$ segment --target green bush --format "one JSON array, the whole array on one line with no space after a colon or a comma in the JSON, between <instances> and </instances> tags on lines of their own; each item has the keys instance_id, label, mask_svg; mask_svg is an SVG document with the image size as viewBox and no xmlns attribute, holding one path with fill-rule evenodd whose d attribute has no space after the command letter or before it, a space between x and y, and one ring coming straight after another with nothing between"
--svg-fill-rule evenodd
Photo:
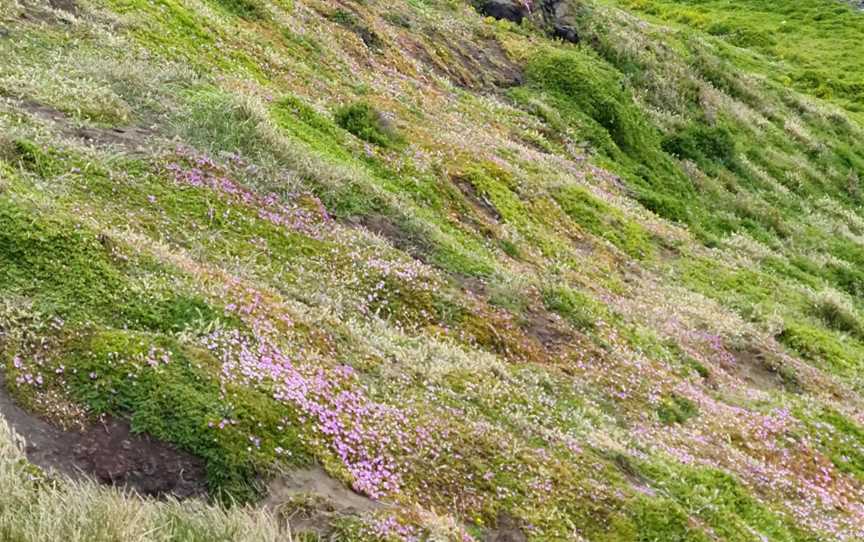
<instances>
[{"instance_id":1,"label":"green bush","mask_svg":"<svg viewBox=\"0 0 864 542\"><path fill-rule=\"evenodd\" d=\"M681 158L691 160L701 165L712 163L728 166L734 163L736 152L735 141L730 131L723 126L709 126L693 124L663 141L662 148L667 152Z\"/></svg>"},{"instance_id":2,"label":"green bush","mask_svg":"<svg viewBox=\"0 0 864 542\"><path fill-rule=\"evenodd\" d=\"M572 127L574 132L589 142L603 157L600 162L631 185L636 199L645 207L661 216L679 222L688 223L692 221L690 208L683 203L693 194L692 185L662 148L660 134L634 100L624 75L589 49L578 48L563 50L547 50L537 54L530 60L525 71L526 85L511 92L512 97L559 131Z\"/></svg>"},{"instance_id":3,"label":"green bush","mask_svg":"<svg viewBox=\"0 0 864 542\"><path fill-rule=\"evenodd\" d=\"M655 252L650 236L641 225L629 219L620 212L592 195L586 190L578 186L567 186L556 191L553 196L565 213L582 227L596 236L604 238L632 257L643 258Z\"/></svg>"},{"instance_id":4,"label":"green bush","mask_svg":"<svg viewBox=\"0 0 864 542\"><path fill-rule=\"evenodd\" d=\"M562 113L572 118L579 117L591 119L606 131L617 146L626 152L639 151L656 138L656 134L635 104L625 88L622 75L593 54L581 50L554 50L538 55L530 61L526 69L526 80L529 86L547 93L553 97ZM596 132L593 137L595 143L601 143L602 134Z\"/></svg>"},{"instance_id":5,"label":"green bush","mask_svg":"<svg viewBox=\"0 0 864 542\"><path fill-rule=\"evenodd\" d=\"M558 314L580 329L586 330L593 329L600 316L600 308L596 302L584 294L563 285L547 287L543 292L543 300L545 308Z\"/></svg>"},{"instance_id":6,"label":"green bush","mask_svg":"<svg viewBox=\"0 0 864 542\"><path fill-rule=\"evenodd\" d=\"M838 331L845 332L857 336L861 336L864 329L859 318L850 302L838 292L831 290L825 290L817 295L814 301L814 311L825 323L829 327Z\"/></svg>"},{"instance_id":7,"label":"green bush","mask_svg":"<svg viewBox=\"0 0 864 542\"><path fill-rule=\"evenodd\" d=\"M266 13L265 9L258 0L211 0L212 3L220 7L231 14L245 19L254 20L263 19Z\"/></svg>"},{"instance_id":8,"label":"green bush","mask_svg":"<svg viewBox=\"0 0 864 542\"><path fill-rule=\"evenodd\" d=\"M674 394L672 397L665 400L661 403L657 410L658 417L665 425L681 424L698 415L698 409L697 405L688 399Z\"/></svg>"},{"instance_id":9,"label":"green bush","mask_svg":"<svg viewBox=\"0 0 864 542\"><path fill-rule=\"evenodd\" d=\"M341 108L336 112L335 117L337 124L350 133L363 140L382 147L398 147L402 142L401 137L386 122L381 113L368 103L359 102Z\"/></svg>"}]
</instances>

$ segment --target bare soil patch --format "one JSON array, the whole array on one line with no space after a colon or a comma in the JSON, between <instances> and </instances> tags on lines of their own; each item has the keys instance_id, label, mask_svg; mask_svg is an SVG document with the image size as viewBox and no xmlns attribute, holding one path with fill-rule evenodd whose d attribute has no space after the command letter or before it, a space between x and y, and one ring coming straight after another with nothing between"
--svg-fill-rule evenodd
<instances>
[{"instance_id":1,"label":"bare soil patch","mask_svg":"<svg viewBox=\"0 0 864 542\"><path fill-rule=\"evenodd\" d=\"M455 281L463 291L473 294L476 298L484 299L488 298L488 287L485 281L479 278L460 274L456 274L454 277Z\"/></svg>"},{"instance_id":2,"label":"bare soil patch","mask_svg":"<svg viewBox=\"0 0 864 542\"><path fill-rule=\"evenodd\" d=\"M143 434L133 434L127 421L109 417L81 432L64 431L17 406L6 390L4 378L0 372L0 414L25 442L24 452L29 461L43 469L56 471L76 479L91 478L103 483L133 490L144 495L184 498L206 494L205 468L202 460Z\"/></svg>"},{"instance_id":3,"label":"bare soil patch","mask_svg":"<svg viewBox=\"0 0 864 542\"><path fill-rule=\"evenodd\" d=\"M52 9L70 15L75 16L79 15L80 10L76 0L48 0L47 6L31 1L29 2L22 2L20 7L22 8L19 15L22 20L29 21L43 22L50 24L67 23L69 22L65 16L51 11Z\"/></svg>"},{"instance_id":4,"label":"bare soil patch","mask_svg":"<svg viewBox=\"0 0 864 542\"><path fill-rule=\"evenodd\" d=\"M525 333L539 341L546 349L554 349L568 344L572 342L573 336L563 329L559 321L549 313L543 310L536 309L527 313L523 328Z\"/></svg>"},{"instance_id":5,"label":"bare soil patch","mask_svg":"<svg viewBox=\"0 0 864 542\"><path fill-rule=\"evenodd\" d=\"M145 149L150 139L158 134L155 130L147 127L134 125L130 126L112 127L81 126L65 113L52 107L31 100L23 100L15 104L22 110L42 119L55 123L58 127L61 134L78 139L86 144L101 147L118 147L130 152L140 152Z\"/></svg>"},{"instance_id":6,"label":"bare soil patch","mask_svg":"<svg viewBox=\"0 0 864 542\"><path fill-rule=\"evenodd\" d=\"M78 14L78 6L75 0L49 0L49 5L54 9L68 12L72 14Z\"/></svg>"},{"instance_id":7,"label":"bare soil patch","mask_svg":"<svg viewBox=\"0 0 864 542\"><path fill-rule=\"evenodd\" d=\"M753 387L765 391L780 390L795 391L796 383L790 380L792 375L785 375L772 354L754 346L730 350L735 358L735 364L730 367L724 367L729 372L739 377Z\"/></svg>"},{"instance_id":8,"label":"bare soil patch","mask_svg":"<svg viewBox=\"0 0 864 542\"><path fill-rule=\"evenodd\" d=\"M425 263L429 261L428 255L431 248L428 242L422 238L421 234L409 231L400 225L392 218L382 214L370 214L366 215L349 217L346 221L349 225L356 227L361 226L387 240L396 248Z\"/></svg>"},{"instance_id":9,"label":"bare soil patch","mask_svg":"<svg viewBox=\"0 0 864 542\"><path fill-rule=\"evenodd\" d=\"M352 515L359 515L377 510L388 506L354 492L339 481L333 478L322 468L317 466L295 471L275 479L268 485L268 496L263 505L288 520L294 534L306 533L325 539L331 534L333 522L341 516Z\"/></svg>"},{"instance_id":10,"label":"bare soil patch","mask_svg":"<svg viewBox=\"0 0 864 542\"><path fill-rule=\"evenodd\" d=\"M509 58L505 50L496 39L488 39L477 45L469 41L458 43L439 32L430 29L429 37L435 45L431 48L421 41L404 36L398 41L401 48L438 75L448 79L455 85L463 88L486 89L498 87L505 88L519 85L524 80L521 68Z\"/></svg>"},{"instance_id":11,"label":"bare soil patch","mask_svg":"<svg viewBox=\"0 0 864 542\"><path fill-rule=\"evenodd\" d=\"M496 222L500 222L502 217L496 207L485 197L478 193L473 184L467 180L460 178L454 178L453 181L470 203L487 217Z\"/></svg>"},{"instance_id":12,"label":"bare soil patch","mask_svg":"<svg viewBox=\"0 0 864 542\"><path fill-rule=\"evenodd\" d=\"M507 514L500 514L497 519L497 524L495 529L488 531L484 538L484 542L527 542L527 537L519 525L518 520Z\"/></svg>"}]
</instances>

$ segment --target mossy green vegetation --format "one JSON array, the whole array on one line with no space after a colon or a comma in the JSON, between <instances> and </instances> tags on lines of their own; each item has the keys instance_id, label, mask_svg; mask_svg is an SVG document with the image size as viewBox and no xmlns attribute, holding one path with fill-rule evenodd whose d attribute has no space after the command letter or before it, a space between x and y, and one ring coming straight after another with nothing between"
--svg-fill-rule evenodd
<instances>
[{"instance_id":1,"label":"mossy green vegetation","mask_svg":"<svg viewBox=\"0 0 864 542\"><path fill-rule=\"evenodd\" d=\"M368 103L359 102L339 108L335 114L335 120L338 125L357 137L370 143L384 147L392 147L401 143L401 139L392 127L388 125L383 115Z\"/></svg>"},{"instance_id":2,"label":"mossy green vegetation","mask_svg":"<svg viewBox=\"0 0 864 542\"><path fill-rule=\"evenodd\" d=\"M594 328L597 321L603 313L603 307L586 295L567 286L553 286L543 290L543 300L546 308L562 316L579 329L590 330Z\"/></svg>"},{"instance_id":3,"label":"mossy green vegetation","mask_svg":"<svg viewBox=\"0 0 864 542\"><path fill-rule=\"evenodd\" d=\"M641 0L564 2L560 6L581 44L549 39L537 9L521 26L482 18L466 5L446 1L304 4L279 0L101 0L84 4L38 1L0 6L0 177L0 354L9 391L20 404L59 425L80 427L105 414L203 459L215 507L266 501L289 516L291 498L265 493L268 482L293 469L315 465L334 487L388 503L359 513L319 487L298 497L327 536L348 540L475 540L509 537L528 540L653 541L857 540L864 537L861 443L864 276L860 68L839 53L854 51L863 16L841 2L812 0L797 3ZM192 540L215 534L173 509L164 530ZM284 536L295 517L278 516L272 528Z\"/></svg>"}]
</instances>

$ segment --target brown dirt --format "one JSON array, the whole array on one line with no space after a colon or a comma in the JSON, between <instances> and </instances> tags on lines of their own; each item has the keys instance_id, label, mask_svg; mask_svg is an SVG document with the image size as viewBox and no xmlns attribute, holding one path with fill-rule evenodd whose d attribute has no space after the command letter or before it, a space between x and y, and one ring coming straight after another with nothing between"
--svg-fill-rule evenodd
<instances>
[{"instance_id":1,"label":"brown dirt","mask_svg":"<svg viewBox=\"0 0 864 542\"><path fill-rule=\"evenodd\" d=\"M354 492L330 476L320 467L316 466L291 472L272 481L268 487L268 496L263 505L288 520L294 534L307 533L326 539L331 533L333 522L340 517L348 515L359 515L384 508L388 505L370 499Z\"/></svg>"},{"instance_id":2,"label":"brown dirt","mask_svg":"<svg viewBox=\"0 0 864 542\"><path fill-rule=\"evenodd\" d=\"M0 373L0 414L25 442L24 452L29 461L43 469L56 471L76 479L91 478L103 483L134 490L143 495L160 496L171 495L180 499L207 493L203 461L144 434L133 434L126 420L108 417L101 423L91 426L82 432L64 431L24 410L17 406L7 392L2 373Z\"/></svg>"},{"instance_id":3,"label":"brown dirt","mask_svg":"<svg viewBox=\"0 0 864 542\"><path fill-rule=\"evenodd\" d=\"M488 286L482 279L465 275L457 274L459 275L454 275L455 282L460 286L462 290L470 293L479 298L484 299L488 297Z\"/></svg>"},{"instance_id":4,"label":"brown dirt","mask_svg":"<svg viewBox=\"0 0 864 542\"><path fill-rule=\"evenodd\" d=\"M76 138L88 145L103 147L116 147L133 152L139 152L144 150L149 140L158 134L151 128L140 126L128 126L107 128L88 126L81 126L63 112L44 104L28 100L22 100L15 104L18 108L44 120L49 121L57 125L61 134Z\"/></svg>"},{"instance_id":5,"label":"brown dirt","mask_svg":"<svg viewBox=\"0 0 864 542\"><path fill-rule=\"evenodd\" d=\"M399 46L410 55L440 76L449 79L454 85L464 88L486 89L495 87L506 88L521 84L523 77L520 67L510 60L506 52L496 39L488 39L478 46L469 41L458 43L451 41L446 36L430 29L429 41L435 46L428 46L424 42L405 35L400 37Z\"/></svg>"},{"instance_id":6,"label":"brown dirt","mask_svg":"<svg viewBox=\"0 0 864 542\"><path fill-rule=\"evenodd\" d=\"M486 198L479 194L473 184L467 180L458 177L453 179L454 183L473 206L490 219L496 222L500 222L502 218L496 207Z\"/></svg>"},{"instance_id":7,"label":"brown dirt","mask_svg":"<svg viewBox=\"0 0 864 542\"><path fill-rule=\"evenodd\" d=\"M54 9L68 12L72 14L78 14L78 8L77 3L73 0L49 0L49 5Z\"/></svg>"},{"instance_id":8,"label":"brown dirt","mask_svg":"<svg viewBox=\"0 0 864 542\"><path fill-rule=\"evenodd\" d=\"M789 387L780 372L772 361L772 355L754 346L730 350L735 358L735 365L723 368L739 377L753 387L766 391L786 389Z\"/></svg>"},{"instance_id":9,"label":"brown dirt","mask_svg":"<svg viewBox=\"0 0 864 542\"><path fill-rule=\"evenodd\" d=\"M22 2L21 6L22 10L19 13L20 18L26 21L30 20L49 24L68 23L68 20L62 14L59 16L54 12L46 8L45 4L40 4L32 2ZM75 0L48 0L47 7L71 15L75 16L79 15L79 8Z\"/></svg>"},{"instance_id":10,"label":"brown dirt","mask_svg":"<svg viewBox=\"0 0 864 542\"><path fill-rule=\"evenodd\" d=\"M345 222L354 227L361 226L389 241L394 247L407 253L423 262L428 262L428 255L430 248L429 243L418 234L414 234L401 227L390 217L378 214L349 217Z\"/></svg>"},{"instance_id":11,"label":"brown dirt","mask_svg":"<svg viewBox=\"0 0 864 542\"><path fill-rule=\"evenodd\" d=\"M627 457L621 454L615 454L612 458L613 462L634 489L646 495L653 497L657 494L655 490L650 487L650 480L642 475L633 465Z\"/></svg>"},{"instance_id":12,"label":"brown dirt","mask_svg":"<svg viewBox=\"0 0 864 542\"><path fill-rule=\"evenodd\" d=\"M497 519L497 524L495 529L489 531L484 538L484 542L527 542L527 537L520 527L516 519L506 514L500 514Z\"/></svg>"},{"instance_id":13,"label":"brown dirt","mask_svg":"<svg viewBox=\"0 0 864 542\"><path fill-rule=\"evenodd\" d=\"M568 344L572 342L573 336L562 328L560 322L549 313L543 310L531 310L527 315L523 328L526 334L538 340L546 349L554 349Z\"/></svg>"},{"instance_id":14,"label":"brown dirt","mask_svg":"<svg viewBox=\"0 0 864 542\"><path fill-rule=\"evenodd\" d=\"M130 126L128 127L100 128L87 127L74 129L71 134L88 144L99 146L115 146L124 148L128 150L139 151L144 150L146 140L155 134L151 129L138 126Z\"/></svg>"}]
</instances>

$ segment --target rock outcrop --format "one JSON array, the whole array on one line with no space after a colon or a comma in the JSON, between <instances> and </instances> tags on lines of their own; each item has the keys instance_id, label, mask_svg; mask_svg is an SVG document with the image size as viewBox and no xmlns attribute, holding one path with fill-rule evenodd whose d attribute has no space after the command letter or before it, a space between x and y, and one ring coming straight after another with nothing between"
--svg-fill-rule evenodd
<instances>
[{"instance_id":1,"label":"rock outcrop","mask_svg":"<svg viewBox=\"0 0 864 542\"><path fill-rule=\"evenodd\" d=\"M530 15L529 5L518 0L483 0L477 7L478 11L484 15L501 20L508 20L517 23L517 24Z\"/></svg>"},{"instance_id":2,"label":"rock outcrop","mask_svg":"<svg viewBox=\"0 0 864 542\"><path fill-rule=\"evenodd\" d=\"M577 44L580 40L577 28L577 21L580 8L580 4L574 1L560 0L542 0L540 7L540 11L543 23L547 28L548 33L553 37L565 41Z\"/></svg>"},{"instance_id":3,"label":"rock outcrop","mask_svg":"<svg viewBox=\"0 0 864 542\"><path fill-rule=\"evenodd\" d=\"M576 22L581 5L573 0L541 0L536 9L532 9L532 0L481 0L476 7L481 14L501 20L507 20L520 24L525 18L534 17L550 36L567 42L576 43L580 41Z\"/></svg>"}]
</instances>

